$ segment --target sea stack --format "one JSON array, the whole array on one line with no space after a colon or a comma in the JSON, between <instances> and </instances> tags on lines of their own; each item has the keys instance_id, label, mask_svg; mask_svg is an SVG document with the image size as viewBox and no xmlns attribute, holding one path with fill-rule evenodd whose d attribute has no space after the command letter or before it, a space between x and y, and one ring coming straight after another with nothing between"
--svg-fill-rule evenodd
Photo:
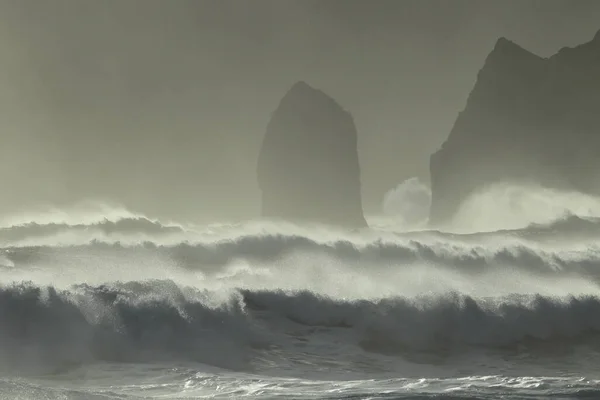
<instances>
[{"instance_id":1,"label":"sea stack","mask_svg":"<svg viewBox=\"0 0 600 400\"><path fill-rule=\"evenodd\" d=\"M270 119L259 156L257 171L259 186L262 192L262 217L299 222L313 222L355 228L367 226L363 213L361 195L360 171L357 147L357 132L352 116L339 105L333 98L303 82L296 82L284 96Z\"/></svg>"},{"instance_id":2,"label":"sea stack","mask_svg":"<svg viewBox=\"0 0 600 400\"><path fill-rule=\"evenodd\" d=\"M493 183L506 182L529 184L533 183L557 189L574 190L590 194L600 194L600 31L592 41L573 48L564 48L550 58L542 58L503 38L499 39L480 71L465 108L458 116L447 140L430 159L432 198L430 221L433 225L449 222L464 200L475 191Z\"/></svg>"}]
</instances>

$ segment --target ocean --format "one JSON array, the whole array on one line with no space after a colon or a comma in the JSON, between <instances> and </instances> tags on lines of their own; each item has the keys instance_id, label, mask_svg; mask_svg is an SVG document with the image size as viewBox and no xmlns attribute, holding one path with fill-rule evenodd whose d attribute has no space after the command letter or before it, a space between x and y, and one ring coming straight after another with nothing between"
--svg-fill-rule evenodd
<instances>
[{"instance_id":1,"label":"ocean","mask_svg":"<svg viewBox=\"0 0 600 400\"><path fill-rule=\"evenodd\" d=\"M600 399L600 220L592 215L569 214L508 229L448 231L422 228L400 229L382 217L372 219L369 229L348 231L317 226L261 221L202 226L164 222L121 209L105 208L98 211L53 211L14 215L0 220L0 399L230 399Z\"/></svg>"}]
</instances>

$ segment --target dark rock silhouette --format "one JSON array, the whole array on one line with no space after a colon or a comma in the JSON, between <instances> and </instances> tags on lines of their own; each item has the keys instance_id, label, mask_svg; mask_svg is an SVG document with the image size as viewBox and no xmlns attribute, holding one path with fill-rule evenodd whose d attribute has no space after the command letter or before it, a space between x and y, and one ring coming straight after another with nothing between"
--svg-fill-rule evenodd
<instances>
[{"instance_id":1,"label":"dark rock silhouette","mask_svg":"<svg viewBox=\"0 0 600 400\"><path fill-rule=\"evenodd\" d=\"M573 48L564 48L550 58L543 58L533 54L504 38L499 39L478 75L476 84L469 96L465 109L458 116L448 138L440 150L431 156L430 165L432 196L430 224L446 223L454 214L468 195L488 184L499 182L534 183L558 189L575 190L590 194L600 194L600 31L592 41Z\"/></svg>"},{"instance_id":2,"label":"dark rock silhouette","mask_svg":"<svg viewBox=\"0 0 600 400\"><path fill-rule=\"evenodd\" d=\"M349 227L363 227L367 225L363 215L361 195L360 172L357 148L357 132L351 115L327 95L303 82L297 82L285 95L274 112L268 125L258 160L258 180L262 195L262 216L293 221L309 221Z\"/></svg>"}]
</instances>

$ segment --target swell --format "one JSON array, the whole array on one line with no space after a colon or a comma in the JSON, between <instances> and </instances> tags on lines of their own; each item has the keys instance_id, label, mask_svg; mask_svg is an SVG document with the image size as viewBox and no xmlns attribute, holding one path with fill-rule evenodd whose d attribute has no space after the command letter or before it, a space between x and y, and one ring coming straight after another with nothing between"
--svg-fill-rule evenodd
<instances>
[{"instance_id":1,"label":"swell","mask_svg":"<svg viewBox=\"0 0 600 400\"><path fill-rule=\"evenodd\" d=\"M74 257L117 257L137 254L142 250L154 253L173 261L180 267L190 269L204 269L214 266L224 266L240 259L265 262L274 261L297 254L305 254L313 256L324 256L354 265L431 265L468 272L483 272L494 269L511 267L537 273L570 273L592 277L597 277L600 260L600 246L591 241L561 246L550 246L525 240L505 238L501 241L471 241L415 235L411 236L395 235L380 237L317 238L292 234L267 234L238 236L216 240L207 239L167 245L162 245L151 242L132 244L93 242L89 244L62 247L48 246L7 247L0 250L0 259L12 266L26 266L35 262L41 262L59 254Z\"/></svg>"},{"instance_id":2,"label":"swell","mask_svg":"<svg viewBox=\"0 0 600 400\"><path fill-rule=\"evenodd\" d=\"M338 358L350 352L379 353L402 355L412 352L455 352L474 351L478 348L502 351L519 346L538 345L542 343L596 346L600 337L600 299L592 296L573 296L558 298L530 295L489 298L475 298L456 293L409 298L395 297L369 301L365 300L350 301L317 295L306 291L294 292L237 290L226 293L211 292L179 286L170 281L125 282L99 286L80 285L64 290L27 284L5 286L0 289L0 365L4 371L29 372L99 361L121 362L192 361L235 370L252 370L259 360L269 354L298 351L315 359L322 357L324 348Z\"/></svg>"},{"instance_id":3,"label":"swell","mask_svg":"<svg viewBox=\"0 0 600 400\"><path fill-rule=\"evenodd\" d=\"M129 362L176 361L195 361L240 370L245 363L246 346L251 347L254 339L259 343L259 338L254 336L242 310L234 296L214 305L202 292L187 293L170 282L160 282L119 284L94 287L80 285L61 291L51 287L40 287L27 283L1 288L0 294L0 364L5 370L36 373L51 368L65 368L95 361Z\"/></svg>"},{"instance_id":4,"label":"swell","mask_svg":"<svg viewBox=\"0 0 600 400\"><path fill-rule=\"evenodd\" d=\"M531 341L563 340L578 339L600 331L600 300L594 296L570 296L561 298L536 295L514 295L495 298L475 298L454 292L445 294L419 296L415 298L394 297L377 300L346 301L325 297L309 292L286 293L281 291L242 291L245 304L252 309L265 310L304 326L353 329L359 333L359 344L386 345L396 345L398 349L417 350L432 350L447 349L462 350L464 346L477 346L499 348Z\"/></svg>"},{"instance_id":5,"label":"swell","mask_svg":"<svg viewBox=\"0 0 600 400\"><path fill-rule=\"evenodd\" d=\"M70 232L77 233L88 232L97 234L97 236L86 236L85 241L106 241L110 243L115 241L110 235L155 235L158 240L161 235L167 235L177 233L193 238L198 236L202 237L209 235L225 238L250 234L268 233L281 234L293 232L300 232L305 233L318 231L322 234L343 234L353 236L351 232L345 232L328 227L303 226L279 221L253 221L243 224L224 224L200 227L186 226L175 223L166 223L143 216L133 215L128 215L111 218L94 218L89 221L77 223L73 221L53 221L39 222L34 220L28 221L20 221L15 224L0 226L0 243L8 243L15 245L28 239L55 237L60 238L60 234ZM600 234L600 218L590 217L583 217L572 214L567 214L548 223L533 223L522 229L501 230L493 232L469 233L446 233L442 231L431 230L419 232L439 235L447 237L460 237L467 238L475 236L486 237L498 234L512 236L525 237L533 239L550 235L565 235L592 236ZM375 223L370 230L364 230L359 233L389 233L390 227L380 232ZM55 244L57 246L73 244L77 242L68 242L62 243L58 240ZM398 231L407 234L413 234L402 229Z\"/></svg>"},{"instance_id":6,"label":"swell","mask_svg":"<svg viewBox=\"0 0 600 400\"><path fill-rule=\"evenodd\" d=\"M0 265L13 265L42 259L50 251L81 253L87 251L107 251L122 254L137 248L156 251L169 257L182 266L188 267L212 265L224 265L240 258L263 261L275 260L296 253L306 253L326 255L343 261L406 264L423 263L455 268L477 270L485 267L514 266L542 272L575 269L576 273L596 273L594 266L600 261L600 249L595 240L600 234L600 220L569 216L545 225L532 225L525 229L475 234L453 234L436 231L426 231L402 233L384 232L372 229L360 232L347 232L333 231L326 228L302 227L287 224L262 222L253 224L210 227L193 229L174 224L168 225L142 217L129 217L83 224L56 223L40 224L33 222L0 229Z\"/></svg>"},{"instance_id":7,"label":"swell","mask_svg":"<svg viewBox=\"0 0 600 400\"><path fill-rule=\"evenodd\" d=\"M98 236L96 239L116 234L147 235L160 235L187 232L182 226L173 224L164 224L158 221L152 220L145 217L127 217L114 220L106 219L89 223L72 224L63 222L57 223L43 223L31 222L0 228L0 242L9 243L13 243L29 239L49 237L58 235L62 233L70 232L74 234L80 234L86 232L96 233Z\"/></svg>"}]
</instances>

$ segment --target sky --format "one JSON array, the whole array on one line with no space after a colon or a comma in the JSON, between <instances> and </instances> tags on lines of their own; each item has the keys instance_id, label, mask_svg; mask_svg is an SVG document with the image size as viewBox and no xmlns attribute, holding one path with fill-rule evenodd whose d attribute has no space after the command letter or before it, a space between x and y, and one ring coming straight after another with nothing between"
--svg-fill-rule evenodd
<instances>
[{"instance_id":1,"label":"sky","mask_svg":"<svg viewBox=\"0 0 600 400\"><path fill-rule=\"evenodd\" d=\"M37 203L67 205L85 199L108 200L151 215L206 221L257 217L261 199L256 180L256 159L269 117L290 85L301 79L331 95L353 115L357 127L365 212L379 212L385 192L413 175L427 182L429 156L441 146L464 104L486 57L499 37L505 37L542 56L550 56L564 46L573 46L590 40L600 28L600 0L437 0L296 0L127 0L0 0L0 102L3 112L0 135L0 180L3 184L0 213L12 212Z\"/></svg>"}]
</instances>

